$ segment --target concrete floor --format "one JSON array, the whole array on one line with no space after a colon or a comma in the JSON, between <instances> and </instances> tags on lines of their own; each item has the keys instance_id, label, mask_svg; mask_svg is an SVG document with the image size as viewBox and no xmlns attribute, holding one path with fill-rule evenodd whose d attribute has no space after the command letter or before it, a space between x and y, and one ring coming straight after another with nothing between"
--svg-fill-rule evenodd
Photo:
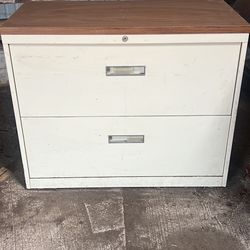
<instances>
[{"instance_id":1,"label":"concrete floor","mask_svg":"<svg viewBox=\"0 0 250 250\"><path fill-rule=\"evenodd\" d=\"M231 176L227 188L135 188L113 189L83 189L61 190L25 190L23 182L22 169L8 87L0 87L0 164L8 169L8 175L0 180L0 250L22 249L27 250L73 249L100 250L122 249L135 250L163 249L178 250L243 250L250 249L250 181L246 169L241 166L249 165L247 152L250 145L249 133L250 115L247 98L242 98L246 101L241 104L239 121L237 127L230 173Z\"/></svg>"}]
</instances>

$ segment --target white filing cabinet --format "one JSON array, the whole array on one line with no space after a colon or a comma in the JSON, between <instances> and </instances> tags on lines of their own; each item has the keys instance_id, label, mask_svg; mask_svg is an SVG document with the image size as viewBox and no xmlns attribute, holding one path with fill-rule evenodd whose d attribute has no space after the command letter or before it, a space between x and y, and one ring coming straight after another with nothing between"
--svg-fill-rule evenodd
<instances>
[{"instance_id":1,"label":"white filing cabinet","mask_svg":"<svg viewBox=\"0 0 250 250\"><path fill-rule=\"evenodd\" d=\"M27 188L101 187L152 186L222 186L226 185L235 122L248 37L247 32L222 32L203 34L196 32L192 34L133 34L78 34L37 31L38 27L32 27L31 32L23 23L19 30L11 24L37 3L25 4L2 31L2 36L7 64ZM88 3L77 3L82 6L89 7ZM50 3L40 3L42 7Z\"/></svg>"}]
</instances>

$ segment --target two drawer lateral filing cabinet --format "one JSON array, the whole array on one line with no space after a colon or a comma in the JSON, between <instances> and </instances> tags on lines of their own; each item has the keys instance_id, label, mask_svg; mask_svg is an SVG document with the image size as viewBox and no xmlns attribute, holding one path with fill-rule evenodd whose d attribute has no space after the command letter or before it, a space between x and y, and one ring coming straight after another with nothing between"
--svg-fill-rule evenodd
<instances>
[{"instance_id":1,"label":"two drawer lateral filing cabinet","mask_svg":"<svg viewBox=\"0 0 250 250\"><path fill-rule=\"evenodd\" d=\"M187 186L226 186L234 130L249 32L249 25L223 1L197 0L173 0L157 1L65 2L30 2L25 4L1 27L1 31L9 78L27 188L108 187Z\"/></svg>"}]
</instances>

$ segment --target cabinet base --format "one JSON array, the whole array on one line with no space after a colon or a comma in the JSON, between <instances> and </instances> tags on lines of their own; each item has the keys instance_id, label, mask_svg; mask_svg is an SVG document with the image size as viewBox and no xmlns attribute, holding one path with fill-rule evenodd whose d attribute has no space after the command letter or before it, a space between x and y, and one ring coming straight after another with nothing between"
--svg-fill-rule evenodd
<instances>
[{"instance_id":1,"label":"cabinet base","mask_svg":"<svg viewBox=\"0 0 250 250\"><path fill-rule=\"evenodd\" d=\"M98 188L121 187L225 187L226 183L223 177L219 176L220 177L102 177L97 178L93 177L89 178L49 178L29 179L27 182L27 188L30 189L60 188Z\"/></svg>"}]
</instances>

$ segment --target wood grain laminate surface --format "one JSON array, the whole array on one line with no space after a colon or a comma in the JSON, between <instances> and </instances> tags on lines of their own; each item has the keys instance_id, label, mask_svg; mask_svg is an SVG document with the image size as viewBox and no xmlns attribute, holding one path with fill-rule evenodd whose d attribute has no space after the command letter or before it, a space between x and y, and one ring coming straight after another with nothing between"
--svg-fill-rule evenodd
<instances>
[{"instance_id":1,"label":"wood grain laminate surface","mask_svg":"<svg viewBox=\"0 0 250 250\"><path fill-rule=\"evenodd\" d=\"M1 34L168 34L213 33L250 33L250 25L242 18L228 5L224 1L216 0L153 0L151 1L139 1L81 2L61 2L57 1L49 2L33 2L25 3L0 29Z\"/></svg>"}]
</instances>

